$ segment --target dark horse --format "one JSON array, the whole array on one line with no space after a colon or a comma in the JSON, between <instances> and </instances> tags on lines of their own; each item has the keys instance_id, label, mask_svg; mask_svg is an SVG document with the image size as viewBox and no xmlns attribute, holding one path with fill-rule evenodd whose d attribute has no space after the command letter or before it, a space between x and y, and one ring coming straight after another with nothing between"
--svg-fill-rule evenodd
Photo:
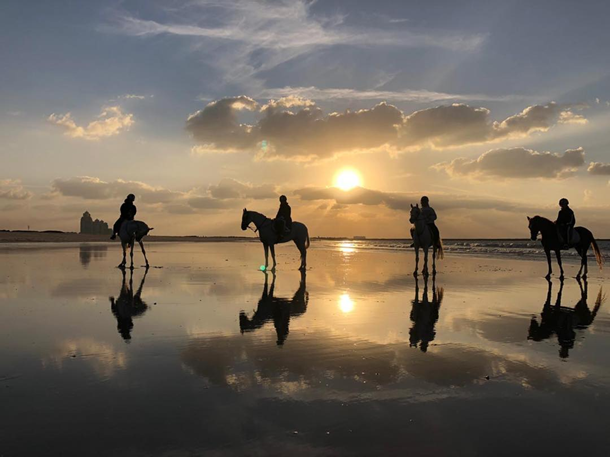
<instances>
[{"instance_id":1,"label":"dark horse","mask_svg":"<svg viewBox=\"0 0 610 457\"><path fill-rule=\"evenodd\" d=\"M239 321L241 333L254 331L265 325L265 323L272 320L276 329L277 339L277 345L281 346L285 341L289 332L290 317L298 317L306 312L309 298L308 292L306 290L306 273L302 271L299 287L291 299L276 297L274 296L275 282L276 277L274 273L273 275L271 287L268 286L268 275L265 271L265 278L264 289L256 310L250 318L246 314L244 311L240 312Z\"/></svg>"},{"instance_id":2,"label":"dark horse","mask_svg":"<svg viewBox=\"0 0 610 457\"><path fill-rule=\"evenodd\" d=\"M556 225L550 220L540 216L535 216L531 218L528 217L531 239L535 241L539 232L542 236L541 242L547 258L548 266L548 272L545 278L549 279L552 273L551 258L551 251L555 251L561 273L560 278L564 278L564 272L561 259L561 250L564 243L560 240ZM571 245L570 248L575 248L581 257L581 266L576 278L580 278L584 267L584 273L583 278L587 277L588 270L587 259L587 252L592 245L595 257L600 269L603 267L603 258L601 252L593 235L589 230L583 227L575 227L574 229L579 236L579 240Z\"/></svg>"}]
</instances>

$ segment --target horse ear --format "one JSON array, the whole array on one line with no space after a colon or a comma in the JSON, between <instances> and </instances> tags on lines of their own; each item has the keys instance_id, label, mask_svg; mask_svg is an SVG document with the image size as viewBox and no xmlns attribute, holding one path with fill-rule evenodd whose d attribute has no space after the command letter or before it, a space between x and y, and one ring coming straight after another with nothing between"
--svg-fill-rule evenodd
<instances>
[{"instance_id":1,"label":"horse ear","mask_svg":"<svg viewBox=\"0 0 610 457\"><path fill-rule=\"evenodd\" d=\"M527 218L529 222L531 219L528 215Z\"/></svg>"},{"instance_id":2,"label":"horse ear","mask_svg":"<svg viewBox=\"0 0 610 457\"><path fill-rule=\"evenodd\" d=\"M416 205L416 208L420 207L419 206L418 202Z\"/></svg>"},{"instance_id":3,"label":"horse ear","mask_svg":"<svg viewBox=\"0 0 610 457\"><path fill-rule=\"evenodd\" d=\"M413 208L415 207L411 204L410 203L411 208Z\"/></svg>"}]
</instances>

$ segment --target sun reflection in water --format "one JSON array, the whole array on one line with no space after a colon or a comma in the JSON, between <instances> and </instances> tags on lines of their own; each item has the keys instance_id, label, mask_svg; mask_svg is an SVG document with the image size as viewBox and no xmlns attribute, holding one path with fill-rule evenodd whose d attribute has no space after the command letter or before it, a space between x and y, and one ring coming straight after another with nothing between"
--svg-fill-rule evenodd
<instances>
[{"instance_id":1,"label":"sun reflection in water","mask_svg":"<svg viewBox=\"0 0 610 457\"><path fill-rule=\"evenodd\" d=\"M342 241L344 242L340 242L339 247L340 252L343 254L348 255L356 252L356 248L354 243L346 241Z\"/></svg>"},{"instance_id":2,"label":"sun reflection in water","mask_svg":"<svg viewBox=\"0 0 610 457\"><path fill-rule=\"evenodd\" d=\"M352 312L354 309L354 303L353 301L347 293L345 293L340 296L339 301L339 307L342 312L347 314L348 313Z\"/></svg>"}]
</instances>

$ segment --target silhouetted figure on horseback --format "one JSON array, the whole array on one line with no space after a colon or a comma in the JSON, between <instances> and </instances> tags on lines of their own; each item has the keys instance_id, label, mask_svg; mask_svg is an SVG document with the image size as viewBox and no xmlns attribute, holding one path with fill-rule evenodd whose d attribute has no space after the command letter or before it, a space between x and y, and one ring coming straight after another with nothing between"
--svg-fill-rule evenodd
<instances>
[{"instance_id":1,"label":"silhouetted figure on horseback","mask_svg":"<svg viewBox=\"0 0 610 457\"><path fill-rule=\"evenodd\" d=\"M555 222L540 216L528 217L529 227L532 242L536 240L539 233L541 234L541 242L546 255L548 266L548 272L545 278L549 279L552 273L551 256L551 251L555 251L556 256L560 269L560 278L564 278L564 272L561 257L561 250L573 248L576 249L581 258L581 265L576 277L577 279L581 277L586 278L588 273L587 256L588 249L592 247L598 265L601 271L604 260L598 245L592 233L584 227L574 227L575 221L574 213L569 207L569 201L563 197L560 201L561 209Z\"/></svg>"},{"instance_id":2,"label":"silhouetted figure on horseback","mask_svg":"<svg viewBox=\"0 0 610 457\"><path fill-rule=\"evenodd\" d=\"M556 222L557 227L560 239L563 243L562 249L569 249L571 245L572 235L575 225L575 216L573 210L569 206L569 202L566 198L562 198L559 202L560 209Z\"/></svg>"},{"instance_id":3,"label":"silhouetted figure on horseback","mask_svg":"<svg viewBox=\"0 0 610 457\"><path fill-rule=\"evenodd\" d=\"M292 229L291 207L289 205L287 201L287 197L285 195L281 195L279 201L280 199L280 206L277 213L275 220L275 229L277 233L278 237L278 242L281 240L285 233L290 233Z\"/></svg>"},{"instance_id":4,"label":"silhouetted figure on horseback","mask_svg":"<svg viewBox=\"0 0 610 457\"><path fill-rule=\"evenodd\" d=\"M433 240L434 245L438 248L440 244L440 233L438 228L435 224L437 217L435 210L429 205L429 198L426 196L422 196L420 201L421 205L421 213L424 220L431 232Z\"/></svg>"},{"instance_id":5,"label":"silhouetted figure on horseback","mask_svg":"<svg viewBox=\"0 0 610 457\"><path fill-rule=\"evenodd\" d=\"M112 235L109 239L115 240L117 235L120 231L121 226L124 221L133 221L137 212L137 208L134 204L135 198L135 194L129 194L120 208L120 216L115 223L113 227L113 231Z\"/></svg>"},{"instance_id":6,"label":"silhouetted figure on horseback","mask_svg":"<svg viewBox=\"0 0 610 457\"><path fill-rule=\"evenodd\" d=\"M415 247L416 261L414 274L416 277L419 263L419 248L423 249L424 253L424 266L422 272L425 277L428 273L428 251L431 246L433 253L433 274L436 274L436 259L442 259L444 255L440 233L435 223L437 216L435 211L429 204L429 200L427 196L423 196L420 201L422 205L420 209L419 204L411 205L410 216L409 220L413 225L410 232L413 240L411 247Z\"/></svg>"}]
</instances>

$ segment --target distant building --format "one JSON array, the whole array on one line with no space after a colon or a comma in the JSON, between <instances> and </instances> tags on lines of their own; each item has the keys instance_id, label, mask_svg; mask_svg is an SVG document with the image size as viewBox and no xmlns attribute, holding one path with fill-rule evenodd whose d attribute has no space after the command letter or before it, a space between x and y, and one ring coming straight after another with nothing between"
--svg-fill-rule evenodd
<instances>
[{"instance_id":1,"label":"distant building","mask_svg":"<svg viewBox=\"0 0 610 457\"><path fill-rule=\"evenodd\" d=\"M366 236L353 236L353 240L366 240Z\"/></svg>"},{"instance_id":2,"label":"distant building","mask_svg":"<svg viewBox=\"0 0 610 457\"><path fill-rule=\"evenodd\" d=\"M82 216L80 222L80 233L83 234L110 235L112 232L107 223L102 220L97 219L93 220L89 212L85 211Z\"/></svg>"}]
</instances>

